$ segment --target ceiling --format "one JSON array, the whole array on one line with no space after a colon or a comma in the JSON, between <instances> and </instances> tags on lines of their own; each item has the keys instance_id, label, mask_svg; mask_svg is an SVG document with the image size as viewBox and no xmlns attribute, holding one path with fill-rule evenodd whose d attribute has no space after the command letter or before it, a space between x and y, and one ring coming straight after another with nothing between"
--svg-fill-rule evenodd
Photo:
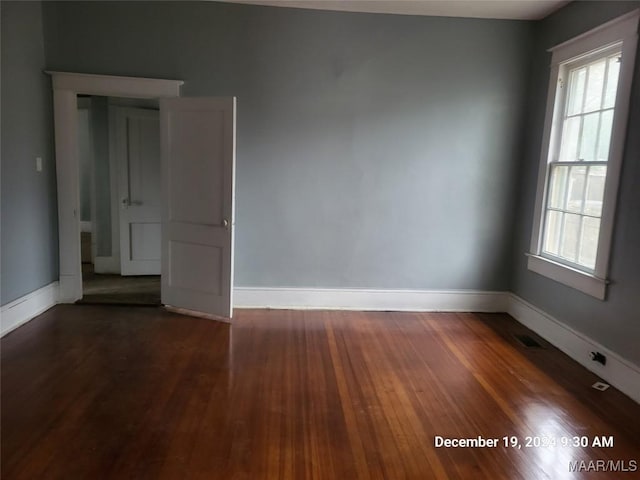
<instances>
[{"instance_id":1,"label":"ceiling","mask_svg":"<svg viewBox=\"0 0 640 480\"><path fill-rule=\"evenodd\" d=\"M534 20L542 18L570 2L566 0L215 0L233 3L238 3L323 10L414 15L505 19Z\"/></svg>"}]
</instances>

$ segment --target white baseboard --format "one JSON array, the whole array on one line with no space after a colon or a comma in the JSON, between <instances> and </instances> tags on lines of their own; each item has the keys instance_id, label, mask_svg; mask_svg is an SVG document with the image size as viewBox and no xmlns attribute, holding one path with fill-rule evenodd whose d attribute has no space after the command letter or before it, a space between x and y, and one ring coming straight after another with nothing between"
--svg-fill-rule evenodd
<instances>
[{"instance_id":1,"label":"white baseboard","mask_svg":"<svg viewBox=\"0 0 640 480\"><path fill-rule=\"evenodd\" d=\"M363 311L457 311L500 312L505 311L508 293L502 292L464 290L453 291L427 290L393 290L347 289L289 288L268 288L234 287L234 308L310 309L358 310Z\"/></svg>"},{"instance_id":2,"label":"white baseboard","mask_svg":"<svg viewBox=\"0 0 640 480\"><path fill-rule=\"evenodd\" d=\"M96 256L94 260L94 273L113 274L120 274L121 272L120 258L115 256Z\"/></svg>"},{"instance_id":3,"label":"white baseboard","mask_svg":"<svg viewBox=\"0 0 640 480\"><path fill-rule=\"evenodd\" d=\"M0 336L3 336L47 310L56 304L58 299L59 283L56 281L1 307L0 320L1 329Z\"/></svg>"},{"instance_id":4,"label":"white baseboard","mask_svg":"<svg viewBox=\"0 0 640 480\"><path fill-rule=\"evenodd\" d=\"M518 321L558 348L570 357L627 395L640 404L640 367L624 359L592 339L564 324L550 315L514 294L507 294L507 312ZM603 353L607 359L606 366L591 360L590 354L593 350Z\"/></svg>"}]
</instances>

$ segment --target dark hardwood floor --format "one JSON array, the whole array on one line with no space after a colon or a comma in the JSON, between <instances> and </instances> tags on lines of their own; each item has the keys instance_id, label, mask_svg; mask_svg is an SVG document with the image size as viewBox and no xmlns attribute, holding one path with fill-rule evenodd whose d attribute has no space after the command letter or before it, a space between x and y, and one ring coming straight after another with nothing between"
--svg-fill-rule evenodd
<instances>
[{"instance_id":1,"label":"dark hardwood floor","mask_svg":"<svg viewBox=\"0 0 640 480\"><path fill-rule=\"evenodd\" d=\"M543 349L526 349L512 335L527 331L505 314L485 314L237 310L233 325L169 313L159 309L61 304L2 339L2 428L2 479L384 479L492 479L639 478L639 472L570 473L570 462L611 460L628 469L640 460L640 406L612 388L602 393L590 388L596 377L543 341ZM499 446L492 448L435 448L435 436L451 438L499 438ZM595 436L613 436L613 448L561 446L562 438L586 437L591 445ZM526 436L556 439L557 446L524 447ZM522 448L504 448L503 437L518 436Z\"/></svg>"}]
</instances>

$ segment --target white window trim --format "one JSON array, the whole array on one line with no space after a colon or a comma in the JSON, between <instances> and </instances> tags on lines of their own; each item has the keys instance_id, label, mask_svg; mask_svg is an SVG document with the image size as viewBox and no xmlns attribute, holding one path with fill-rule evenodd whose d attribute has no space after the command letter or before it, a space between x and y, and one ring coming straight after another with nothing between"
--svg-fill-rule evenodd
<instances>
[{"instance_id":1,"label":"white window trim","mask_svg":"<svg viewBox=\"0 0 640 480\"><path fill-rule=\"evenodd\" d=\"M602 300L606 299L607 276L608 272L617 196L625 142L629 104L638 36L638 21L640 17L640 10L635 10L552 48L552 59L544 128L530 251L528 255L528 269ZM617 43L622 43L621 47L623 62L620 70L606 180L596 263L593 273L588 273L541 256L542 244L543 216L547 194L548 176L549 171L548 162L555 123L560 117L559 112L562 102L557 101L560 94L557 89L560 65L570 60L578 58Z\"/></svg>"}]
</instances>

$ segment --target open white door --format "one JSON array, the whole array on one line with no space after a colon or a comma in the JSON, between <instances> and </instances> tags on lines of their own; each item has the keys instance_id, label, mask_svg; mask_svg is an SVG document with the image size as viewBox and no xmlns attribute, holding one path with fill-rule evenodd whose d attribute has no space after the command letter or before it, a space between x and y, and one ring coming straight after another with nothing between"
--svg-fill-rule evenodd
<instances>
[{"instance_id":1,"label":"open white door","mask_svg":"<svg viewBox=\"0 0 640 480\"><path fill-rule=\"evenodd\" d=\"M120 245L121 275L161 275L161 220L160 149L159 116L158 111L138 108L112 107L111 111L115 118L115 130L118 177L118 190L120 201Z\"/></svg>"},{"instance_id":2,"label":"open white door","mask_svg":"<svg viewBox=\"0 0 640 480\"><path fill-rule=\"evenodd\" d=\"M169 307L191 314L231 318L232 314L235 148L235 97L223 98L173 98L160 100L160 116L163 201L162 222L162 269L161 292L162 303Z\"/></svg>"}]
</instances>

